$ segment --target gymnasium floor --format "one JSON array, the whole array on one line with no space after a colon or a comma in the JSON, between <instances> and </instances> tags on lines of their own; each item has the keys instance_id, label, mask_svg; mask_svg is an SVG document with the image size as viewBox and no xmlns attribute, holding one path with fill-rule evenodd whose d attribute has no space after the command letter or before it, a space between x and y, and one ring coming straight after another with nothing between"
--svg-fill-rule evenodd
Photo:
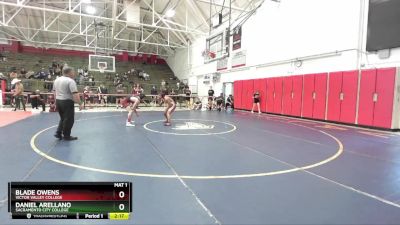
<instances>
[{"instance_id":1,"label":"gymnasium floor","mask_svg":"<svg viewBox=\"0 0 400 225\"><path fill-rule=\"evenodd\" d=\"M0 224L20 224L28 222L32 224L133 224L335 224L400 224L400 137L398 133L371 130L270 115L259 115L246 112L217 112L181 111L174 114L175 121L172 127L163 127L161 112L142 112L136 122L136 127L125 127L125 112L77 113L73 134L80 138L75 142L56 141L53 135L58 118L56 113L38 114L0 128L1 155L0 160L0 198L6 199L7 181L133 181L133 218L129 221L84 221L80 220L56 221L40 220L24 221L10 220L7 211L7 203L3 199L0 210Z\"/></svg>"}]
</instances>

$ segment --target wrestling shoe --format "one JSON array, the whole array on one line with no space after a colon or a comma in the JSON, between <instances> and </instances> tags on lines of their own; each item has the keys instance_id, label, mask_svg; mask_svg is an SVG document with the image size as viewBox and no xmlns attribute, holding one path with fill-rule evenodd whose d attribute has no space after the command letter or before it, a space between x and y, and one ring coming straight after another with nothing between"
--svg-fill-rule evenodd
<instances>
[{"instance_id":1,"label":"wrestling shoe","mask_svg":"<svg viewBox=\"0 0 400 225\"><path fill-rule=\"evenodd\" d=\"M126 127L133 127L136 125L132 122L126 122Z\"/></svg>"}]
</instances>

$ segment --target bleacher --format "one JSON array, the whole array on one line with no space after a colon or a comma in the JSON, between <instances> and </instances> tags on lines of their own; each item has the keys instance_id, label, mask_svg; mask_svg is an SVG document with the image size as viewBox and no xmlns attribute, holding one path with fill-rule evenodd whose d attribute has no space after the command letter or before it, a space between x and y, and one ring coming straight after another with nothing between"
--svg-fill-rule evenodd
<instances>
[{"instance_id":1,"label":"bleacher","mask_svg":"<svg viewBox=\"0 0 400 225\"><path fill-rule=\"evenodd\" d=\"M125 93L130 93L132 85L138 83L144 88L145 94L149 94L152 86L155 85L159 91L162 79L170 84L171 88L175 88L177 81L171 79L175 77L168 65L155 65L130 62L120 62L116 60L116 73L110 73L112 79L106 79L107 73L104 73L89 71L89 76L94 76L94 86L92 82L86 82L78 85L78 88L81 92L85 86L89 86L93 89L96 89L100 84L104 84L108 89L110 93L116 93L116 89L114 83L114 78L115 74L119 74L120 78L126 72L133 68L145 71L146 73L150 75L150 80L145 81L137 76L129 75L128 80L123 82ZM61 65L65 63L73 67L77 70L79 68L88 68L88 57L72 56L65 56L41 54L41 55L30 53L20 53L4 52L2 53L8 60L0 62L0 72L7 76L13 68L16 68L18 75L22 67L27 71L34 71L35 74L43 68L44 68L46 72L54 60ZM22 79L26 91L41 90L42 92L46 92L45 84L44 80L19 78Z\"/></svg>"}]
</instances>

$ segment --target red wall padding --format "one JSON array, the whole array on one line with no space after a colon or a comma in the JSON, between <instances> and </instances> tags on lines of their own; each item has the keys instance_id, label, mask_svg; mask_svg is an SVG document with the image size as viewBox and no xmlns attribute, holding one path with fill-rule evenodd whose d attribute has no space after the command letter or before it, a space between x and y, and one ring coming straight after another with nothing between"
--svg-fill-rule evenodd
<instances>
[{"instance_id":1,"label":"red wall padding","mask_svg":"<svg viewBox=\"0 0 400 225\"><path fill-rule=\"evenodd\" d=\"M287 115L291 115L292 109L292 100L293 82L293 77L284 77L283 83L283 87L282 106L282 114Z\"/></svg>"},{"instance_id":2,"label":"red wall padding","mask_svg":"<svg viewBox=\"0 0 400 225\"><path fill-rule=\"evenodd\" d=\"M275 77L274 88L274 108L273 112L277 114L281 114L282 112L282 104L283 86L283 77L277 77L276 79Z\"/></svg>"},{"instance_id":3,"label":"red wall padding","mask_svg":"<svg viewBox=\"0 0 400 225\"><path fill-rule=\"evenodd\" d=\"M341 103L340 97L342 90L343 72L333 72L329 74L329 86L328 101L328 105L327 120L334 121L340 121Z\"/></svg>"},{"instance_id":4,"label":"red wall padding","mask_svg":"<svg viewBox=\"0 0 400 225\"><path fill-rule=\"evenodd\" d=\"M370 126L374 125L373 124L374 105L373 96L375 92L376 78L376 69L371 69L369 70L362 70L361 72L361 76L359 96L358 122L358 124Z\"/></svg>"},{"instance_id":5,"label":"red wall padding","mask_svg":"<svg viewBox=\"0 0 400 225\"><path fill-rule=\"evenodd\" d=\"M358 82L358 71L347 71L343 72L333 72L329 74L329 82L328 105L327 120L348 123L355 123L356 113L357 96ZM342 99L340 98L342 95Z\"/></svg>"},{"instance_id":6,"label":"red wall padding","mask_svg":"<svg viewBox=\"0 0 400 225\"><path fill-rule=\"evenodd\" d=\"M291 114L289 115L296 116L301 116L302 106L303 85L303 76L293 76L293 86L292 90L293 94L292 95L292 105Z\"/></svg>"},{"instance_id":7,"label":"red wall padding","mask_svg":"<svg viewBox=\"0 0 400 225\"><path fill-rule=\"evenodd\" d=\"M315 94L313 110L313 118L318 119L325 119L326 106L326 102L327 82L327 73L322 73L320 74L315 74L315 85L314 90Z\"/></svg>"},{"instance_id":8,"label":"red wall padding","mask_svg":"<svg viewBox=\"0 0 400 225\"><path fill-rule=\"evenodd\" d=\"M343 100L341 101L340 122L346 123L350 123L354 124L356 119L356 110L357 100L358 82L358 78L359 72L357 71L346 71L344 72L343 73L342 90L343 96Z\"/></svg>"},{"instance_id":9,"label":"red wall padding","mask_svg":"<svg viewBox=\"0 0 400 225\"><path fill-rule=\"evenodd\" d=\"M304 81L303 98L302 117L311 118L313 117L313 112L314 102L313 98L314 92L314 88L315 78L314 74L310 74L308 75L304 75Z\"/></svg>"},{"instance_id":10,"label":"red wall padding","mask_svg":"<svg viewBox=\"0 0 400 225\"><path fill-rule=\"evenodd\" d=\"M267 98L266 107L266 111L270 113L274 112L274 93L275 91L274 86L275 82L275 78L267 78Z\"/></svg>"},{"instance_id":11,"label":"red wall padding","mask_svg":"<svg viewBox=\"0 0 400 225\"><path fill-rule=\"evenodd\" d=\"M394 89L396 72L396 68L386 68L382 69L378 69L362 70L361 74L361 78L359 98L358 123L362 125L374 126L378 127L387 128L391 128L393 107ZM376 95L376 99L374 99L374 95Z\"/></svg>"},{"instance_id":12,"label":"red wall padding","mask_svg":"<svg viewBox=\"0 0 400 225\"><path fill-rule=\"evenodd\" d=\"M234 107L238 109L242 109L242 103L241 101L242 97L243 81L234 81Z\"/></svg>"},{"instance_id":13,"label":"red wall padding","mask_svg":"<svg viewBox=\"0 0 400 225\"><path fill-rule=\"evenodd\" d=\"M391 128L393 108L394 88L395 82L396 68L386 68L382 69L378 69L377 71L376 86L375 91L377 94L377 100L374 107L374 113L373 126L387 128Z\"/></svg>"},{"instance_id":14,"label":"red wall padding","mask_svg":"<svg viewBox=\"0 0 400 225\"><path fill-rule=\"evenodd\" d=\"M249 110L251 110L253 102L254 86L254 80L244 80L243 83L242 100L241 98L242 104L242 109Z\"/></svg>"},{"instance_id":15,"label":"red wall padding","mask_svg":"<svg viewBox=\"0 0 400 225\"><path fill-rule=\"evenodd\" d=\"M386 128L392 128L392 116L394 103L395 87L397 72L397 68L384 68L380 69L359 70L327 73L309 74L302 76L278 77L252 80L238 81L234 81L235 108L251 110L253 101L253 95L255 91L259 91L261 96L260 100L261 110L265 112L310 118L334 121L353 124L357 123L363 125ZM357 100L359 103L357 112Z\"/></svg>"}]
</instances>

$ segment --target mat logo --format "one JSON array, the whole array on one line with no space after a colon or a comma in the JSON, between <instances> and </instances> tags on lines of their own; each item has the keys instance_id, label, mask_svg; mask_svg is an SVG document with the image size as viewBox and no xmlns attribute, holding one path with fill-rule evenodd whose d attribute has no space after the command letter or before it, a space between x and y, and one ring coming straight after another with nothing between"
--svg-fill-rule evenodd
<instances>
[{"instance_id":1,"label":"mat logo","mask_svg":"<svg viewBox=\"0 0 400 225\"><path fill-rule=\"evenodd\" d=\"M192 122L185 122L185 124L179 124L177 125L173 128L171 129L178 130L196 130L213 129L214 127L214 125L208 125L200 123Z\"/></svg>"}]
</instances>

